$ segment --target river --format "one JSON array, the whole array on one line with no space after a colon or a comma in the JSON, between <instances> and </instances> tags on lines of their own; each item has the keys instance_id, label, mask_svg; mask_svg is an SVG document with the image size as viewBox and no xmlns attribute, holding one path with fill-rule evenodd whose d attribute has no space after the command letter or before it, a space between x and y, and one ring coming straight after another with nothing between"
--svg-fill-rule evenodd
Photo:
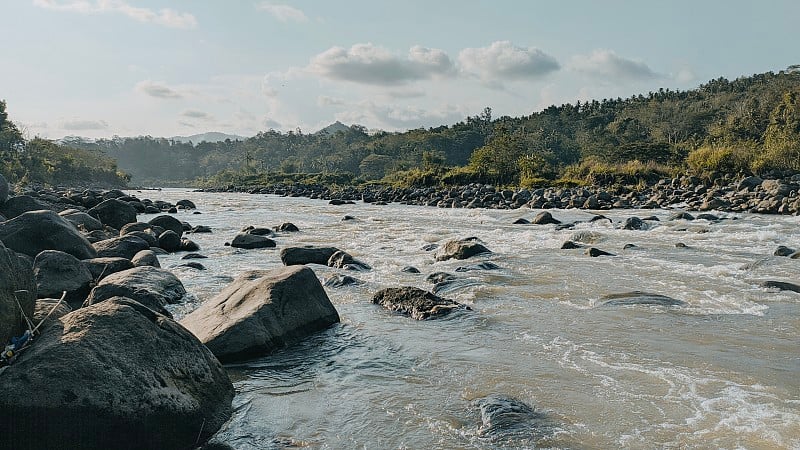
<instances>
[{"instance_id":1,"label":"river","mask_svg":"<svg viewBox=\"0 0 800 450\"><path fill-rule=\"evenodd\" d=\"M351 274L364 281L365 285L326 290L341 317L341 324L271 355L227 367L236 389L236 414L220 437L237 449L274 448L454 449L459 448L800 448L800 294L758 287L764 279L800 283L800 260L771 256L778 245L800 248L800 217L717 213L727 221L667 221L673 210L617 210L601 212L615 221L582 222L572 230L554 231L554 226L512 225L517 218L531 219L537 210L444 209L401 205L328 205L326 201L265 195L201 193L172 189L132 193L142 198L195 201L202 214L178 213L180 220L213 227L214 233L188 236L203 248L205 271L179 267L181 254L161 256L162 267L173 269L194 298L173 312L179 317L214 295L243 270L280 268L279 249L297 245L333 245L374 267L371 271ZM436 261L423 245L471 236L479 237L493 253L484 259L501 266L501 270L460 273L474 283L442 294L474 309L441 320L417 321L387 311L369 301L380 288L410 285L430 290L426 275L435 271L449 271L474 261ZM536 408L551 424L546 431L495 439L480 435L481 419L474 401L491 394L509 395ZM277 236L278 249L240 250L224 246L244 225L274 226L292 221L302 232ZM684 307L601 306L600 296L635 290L662 294L687 302ZM583 230L583 239L617 256L592 258L577 250L561 250L561 244ZM622 230L620 222L633 215L660 217L647 231ZM588 220L594 213L576 210L551 210L561 221ZM340 270L314 265L313 269L323 281ZM422 274L402 273L403 266L416 266Z\"/></svg>"}]
</instances>

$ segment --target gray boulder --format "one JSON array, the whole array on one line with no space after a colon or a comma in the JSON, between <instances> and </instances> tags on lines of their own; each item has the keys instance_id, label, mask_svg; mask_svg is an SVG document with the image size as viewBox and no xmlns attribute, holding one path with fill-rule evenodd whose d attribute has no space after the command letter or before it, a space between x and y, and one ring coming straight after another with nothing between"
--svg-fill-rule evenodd
<instances>
[{"instance_id":1,"label":"gray boulder","mask_svg":"<svg viewBox=\"0 0 800 450\"><path fill-rule=\"evenodd\" d=\"M180 239L183 233L183 225L181 221L172 216L166 215L159 215L148 222L149 224L157 226L162 228L165 230L170 230L177 234Z\"/></svg>"},{"instance_id":2,"label":"gray boulder","mask_svg":"<svg viewBox=\"0 0 800 450\"><path fill-rule=\"evenodd\" d=\"M776 248L776 249L773 254L775 256L779 256L783 257L790 256L797 251L788 247L781 245Z\"/></svg>"},{"instance_id":3,"label":"gray boulder","mask_svg":"<svg viewBox=\"0 0 800 450\"><path fill-rule=\"evenodd\" d=\"M34 261L34 274L36 279L38 298L60 298L63 292L67 292L66 301L82 303L90 289L90 284L93 280L92 274L82 262L70 254L54 250L45 250L37 255Z\"/></svg>"},{"instance_id":4,"label":"gray boulder","mask_svg":"<svg viewBox=\"0 0 800 450\"><path fill-rule=\"evenodd\" d=\"M442 261L452 259L457 259L459 260L466 259L479 254L491 253L491 251L475 239L463 239L461 240L453 240L449 241L442 246L438 248L435 254L435 259L438 261Z\"/></svg>"},{"instance_id":5,"label":"gray boulder","mask_svg":"<svg viewBox=\"0 0 800 450\"><path fill-rule=\"evenodd\" d=\"M326 287L337 288L355 285L361 285L365 283L363 281L348 275L336 274L325 280L324 285Z\"/></svg>"},{"instance_id":6,"label":"gray boulder","mask_svg":"<svg viewBox=\"0 0 800 450\"><path fill-rule=\"evenodd\" d=\"M281 249L280 256L282 263L286 266L308 264L315 264L326 265L331 256L340 250L334 247L320 247L307 246L303 247L288 247Z\"/></svg>"},{"instance_id":7,"label":"gray boulder","mask_svg":"<svg viewBox=\"0 0 800 450\"><path fill-rule=\"evenodd\" d=\"M448 314L457 309L471 309L471 308L451 300L440 297L434 294L415 287L403 287L401 288L387 288L379 291L373 296L372 303L380 305L392 311L396 311L415 319L422 320L441 317Z\"/></svg>"},{"instance_id":8,"label":"gray boulder","mask_svg":"<svg viewBox=\"0 0 800 450\"><path fill-rule=\"evenodd\" d=\"M132 259L139 251L146 250L150 248L149 244L144 240L139 237L128 234L124 236L117 237L97 242L92 245L97 251L97 257L120 257L128 259Z\"/></svg>"},{"instance_id":9,"label":"gray boulder","mask_svg":"<svg viewBox=\"0 0 800 450\"><path fill-rule=\"evenodd\" d=\"M777 281L769 280L771 281L765 281L760 284L761 287L781 290L782 291L790 291L800 293L800 285L795 284L787 282Z\"/></svg>"},{"instance_id":10,"label":"gray boulder","mask_svg":"<svg viewBox=\"0 0 800 450\"><path fill-rule=\"evenodd\" d=\"M327 262L328 267L340 268L362 271L371 270L371 267L367 264L354 258L349 254L343 251L338 251L331 256Z\"/></svg>"},{"instance_id":11,"label":"gray boulder","mask_svg":"<svg viewBox=\"0 0 800 450\"><path fill-rule=\"evenodd\" d=\"M634 216L626 219L623 226L623 229L628 230L645 230L649 227L641 218Z\"/></svg>"},{"instance_id":12,"label":"gray boulder","mask_svg":"<svg viewBox=\"0 0 800 450\"><path fill-rule=\"evenodd\" d=\"M553 218L551 213L546 211L541 211L543 212L538 213L530 223L539 225L554 224L561 224L561 221L557 220L558 219Z\"/></svg>"},{"instance_id":13,"label":"gray boulder","mask_svg":"<svg viewBox=\"0 0 800 450\"><path fill-rule=\"evenodd\" d=\"M537 448L536 441L551 436L556 430L553 421L543 413L538 412L531 406L515 398L502 395L489 395L474 402L480 411L481 425L478 430L478 434L481 438L496 442L501 442L506 445L512 445L516 447Z\"/></svg>"},{"instance_id":14,"label":"gray boulder","mask_svg":"<svg viewBox=\"0 0 800 450\"><path fill-rule=\"evenodd\" d=\"M59 214L77 227L87 231L103 230L103 224L99 220L84 212L76 211L72 211L67 214L59 213Z\"/></svg>"},{"instance_id":15,"label":"gray boulder","mask_svg":"<svg viewBox=\"0 0 800 450\"><path fill-rule=\"evenodd\" d=\"M601 297L602 306L618 306L641 305L668 306L683 306L687 303L667 296L639 291L633 291L624 293L612 294Z\"/></svg>"},{"instance_id":16,"label":"gray boulder","mask_svg":"<svg viewBox=\"0 0 800 450\"><path fill-rule=\"evenodd\" d=\"M45 250L59 250L72 255L79 259L86 259L96 257L96 251L85 237L69 222L52 211L33 211L24 213L0 224L0 240L8 247L19 253L23 253L32 257Z\"/></svg>"},{"instance_id":17,"label":"gray boulder","mask_svg":"<svg viewBox=\"0 0 800 450\"><path fill-rule=\"evenodd\" d=\"M5 370L0 380L0 409L4 412L0 425L0 448L53 449L58 448L105 449L190 449L205 442L230 418L232 411L233 386L219 362L192 334L169 318L159 315L130 299L114 298L102 303L71 312L44 329L33 345Z\"/></svg>"},{"instance_id":18,"label":"gray boulder","mask_svg":"<svg viewBox=\"0 0 800 450\"><path fill-rule=\"evenodd\" d=\"M269 248L276 247L275 241L264 236L252 234L238 233L234 238L230 245L231 247L247 249Z\"/></svg>"},{"instance_id":19,"label":"gray boulder","mask_svg":"<svg viewBox=\"0 0 800 450\"><path fill-rule=\"evenodd\" d=\"M122 236L134 232L144 232L152 229L153 227L151 224L143 222L133 222L125 225L119 229L119 233L121 237Z\"/></svg>"},{"instance_id":20,"label":"gray boulder","mask_svg":"<svg viewBox=\"0 0 800 450\"><path fill-rule=\"evenodd\" d=\"M0 347L5 347L11 337L20 336L27 328L22 312L29 318L33 317L36 295L36 283L32 267L28 260L19 256L12 250L6 248L0 241Z\"/></svg>"},{"instance_id":21,"label":"gray boulder","mask_svg":"<svg viewBox=\"0 0 800 450\"><path fill-rule=\"evenodd\" d=\"M289 342L322 330L339 321L339 316L313 271L307 267L288 267L269 271L249 271L242 274L216 296L202 304L199 308L184 318L181 323L192 332L223 362L239 360L274 350Z\"/></svg>"},{"instance_id":22,"label":"gray boulder","mask_svg":"<svg viewBox=\"0 0 800 450\"><path fill-rule=\"evenodd\" d=\"M128 223L136 222L137 212L135 208L126 202L118 200L110 197L88 211L89 214L95 216L104 224L119 230Z\"/></svg>"},{"instance_id":23,"label":"gray boulder","mask_svg":"<svg viewBox=\"0 0 800 450\"><path fill-rule=\"evenodd\" d=\"M83 260L82 262L88 269L92 276L93 280L98 281L112 274L133 268L134 266L131 260L125 258L115 257L102 257Z\"/></svg>"},{"instance_id":24,"label":"gray boulder","mask_svg":"<svg viewBox=\"0 0 800 450\"><path fill-rule=\"evenodd\" d=\"M6 217L10 219L16 217L25 212L51 209L51 205L27 195L22 195L8 198L0 207L0 212Z\"/></svg>"},{"instance_id":25,"label":"gray boulder","mask_svg":"<svg viewBox=\"0 0 800 450\"><path fill-rule=\"evenodd\" d=\"M299 228L295 225L293 223L287 222L276 227L276 231L283 232L299 232Z\"/></svg>"},{"instance_id":26,"label":"gray boulder","mask_svg":"<svg viewBox=\"0 0 800 450\"><path fill-rule=\"evenodd\" d=\"M185 288L179 279L169 271L149 266L142 266L115 273L106 277L94 287L85 301L84 306L95 304L116 296L124 296L137 301L147 307L166 316L171 316L165 309L166 305L179 303L186 294Z\"/></svg>"},{"instance_id":27,"label":"gray boulder","mask_svg":"<svg viewBox=\"0 0 800 450\"><path fill-rule=\"evenodd\" d=\"M160 268L161 266L157 256L152 250L147 249L139 251L131 260L134 266L149 266L157 268Z\"/></svg>"},{"instance_id":28,"label":"gray boulder","mask_svg":"<svg viewBox=\"0 0 800 450\"><path fill-rule=\"evenodd\" d=\"M59 319L73 310L68 303L59 299L51 298L41 298L36 300L35 308L33 318L34 324L41 324L42 329L46 328L54 323Z\"/></svg>"},{"instance_id":29,"label":"gray boulder","mask_svg":"<svg viewBox=\"0 0 800 450\"><path fill-rule=\"evenodd\" d=\"M158 239L159 247L169 252L175 252L181 249L181 239L180 235L172 230L168 229L159 235Z\"/></svg>"}]
</instances>

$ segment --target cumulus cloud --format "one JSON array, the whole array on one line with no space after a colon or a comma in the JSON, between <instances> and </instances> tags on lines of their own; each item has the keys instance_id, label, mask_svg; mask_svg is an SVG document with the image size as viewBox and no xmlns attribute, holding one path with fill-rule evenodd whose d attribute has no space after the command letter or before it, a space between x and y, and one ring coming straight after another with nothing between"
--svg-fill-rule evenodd
<instances>
[{"instance_id":1,"label":"cumulus cloud","mask_svg":"<svg viewBox=\"0 0 800 450\"><path fill-rule=\"evenodd\" d=\"M144 80L136 84L136 90L152 97L166 99L178 99L183 98L183 95L163 83L150 80Z\"/></svg>"},{"instance_id":2,"label":"cumulus cloud","mask_svg":"<svg viewBox=\"0 0 800 450\"><path fill-rule=\"evenodd\" d=\"M414 81L444 76L454 72L454 63L444 51L417 46L411 48L406 57L398 57L382 47L368 43L354 45L350 48L333 47L313 57L306 71L325 78L364 84L387 86L403 84Z\"/></svg>"},{"instance_id":3,"label":"cumulus cloud","mask_svg":"<svg viewBox=\"0 0 800 450\"><path fill-rule=\"evenodd\" d=\"M184 110L180 115L189 119L201 120L206 121L210 121L214 119L212 115L204 111L188 109L189 110Z\"/></svg>"},{"instance_id":4,"label":"cumulus cloud","mask_svg":"<svg viewBox=\"0 0 800 450\"><path fill-rule=\"evenodd\" d=\"M332 106L340 106L345 104L344 100L340 98L332 97L324 95L320 95L317 99L317 105L321 107Z\"/></svg>"},{"instance_id":5,"label":"cumulus cloud","mask_svg":"<svg viewBox=\"0 0 800 450\"><path fill-rule=\"evenodd\" d=\"M301 10L291 6L283 4L274 4L267 2L262 2L256 6L258 10L263 10L282 22L296 22L303 23L308 22L308 18L305 13Z\"/></svg>"},{"instance_id":6,"label":"cumulus cloud","mask_svg":"<svg viewBox=\"0 0 800 450\"><path fill-rule=\"evenodd\" d=\"M560 69L560 65L554 57L537 48L531 47L519 47L514 45L509 41L495 41L487 47L462 49L458 58L463 71L479 76L485 82L493 84L501 83L506 80L537 79Z\"/></svg>"},{"instance_id":7,"label":"cumulus cloud","mask_svg":"<svg viewBox=\"0 0 800 450\"><path fill-rule=\"evenodd\" d=\"M151 23L171 28L188 29L197 27L197 19L190 13L182 13L169 8L164 8L157 11L147 8L133 6L121 0L34 0L34 5L43 8L58 11L65 11L86 14L115 13L121 14L131 19L146 23Z\"/></svg>"},{"instance_id":8,"label":"cumulus cloud","mask_svg":"<svg viewBox=\"0 0 800 450\"><path fill-rule=\"evenodd\" d=\"M651 69L648 65L641 61L625 58L610 50L602 49L594 50L591 55L581 55L573 57L570 67L574 70L592 75L608 78L639 79L639 80L659 78L661 76Z\"/></svg>"},{"instance_id":9,"label":"cumulus cloud","mask_svg":"<svg viewBox=\"0 0 800 450\"><path fill-rule=\"evenodd\" d=\"M77 131L102 130L108 129L109 125L106 121L100 120L69 119L71 120L65 120L60 123L60 128L64 130Z\"/></svg>"}]
</instances>

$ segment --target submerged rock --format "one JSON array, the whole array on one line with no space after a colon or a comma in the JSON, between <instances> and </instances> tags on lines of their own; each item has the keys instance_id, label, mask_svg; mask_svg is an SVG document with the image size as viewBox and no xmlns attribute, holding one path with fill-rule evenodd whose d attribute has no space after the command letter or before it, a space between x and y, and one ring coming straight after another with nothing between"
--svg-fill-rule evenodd
<instances>
[{"instance_id":1,"label":"submerged rock","mask_svg":"<svg viewBox=\"0 0 800 450\"><path fill-rule=\"evenodd\" d=\"M683 306L687 303L667 296L639 291L630 292L606 295L600 298L603 306L617 306L640 305L671 306Z\"/></svg>"},{"instance_id":2,"label":"submerged rock","mask_svg":"<svg viewBox=\"0 0 800 450\"><path fill-rule=\"evenodd\" d=\"M538 225L555 224L557 225L562 223L562 222L554 218L551 213L546 211L541 211L543 212L538 213L530 223Z\"/></svg>"},{"instance_id":3,"label":"submerged rock","mask_svg":"<svg viewBox=\"0 0 800 450\"><path fill-rule=\"evenodd\" d=\"M367 264L354 258L349 254L343 251L338 251L332 255L327 262L328 267L341 268L350 270L365 271L371 270L371 267Z\"/></svg>"},{"instance_id":4,"label":"submerged rock","mask_svg":"<svg viewBox=\"0 0 800 450\"><path fill-rule=\"evenodd\" d=\"M365 283L363 281L348 275L336 274L331 277L325 280L324 285L326 287L338 288L347 286L356 285L361 285Z\"/></svg>"},{"instance_id":5,"label":"submerged rock","mask_svg":"<svg viewBox=\"0 0 800 450\"><path fill-rule=\"evenodd\" d=\"M272 248L276 246L275 241L264 236L252 234L238 233L234 238L230 245L231 247L247 249Z\"/></svg>"},{"instance_id":6,"label":"submerged rock","mask_svg":"<svg viewBox=\"0 0 800 450\"><path fill-rule=\"evenodd\" d=\"M466 266L460 266L455 269L456 272L466 272L473 271L490 270L498 270L502 269L500 266L492 262L485 261L480 263Z\"/></svg>"},{"instance_id":7,"label":"submerged rock","mask_svg":"<svg viewBox=\"0 0 800 450\"><path fill-rule=\"evenodd\" d=\"M773 254L775 256L785 257L790 256L794 253L795 253L795 250L782 245L781 245L776 248L776 249Z\"/></svg>"},{"instance_id":8,"label":"submerged rock","mask_svg":"<svg viewBox=\"0 0 800 450\"><path fill-rule=\"evenodd\" d=\"M387 288L379 291L373 296L372 303L378 304L392 311L396 311L415 319L422 320L441 317L448 314L457 309L472 309L467 306L448 299L443 298L431 293L415 287L403 287L401 288Z\"/></svg>"},{"instance_id":9,"label":"submerged rock","mask_svg":"<svg viewBox=\"0 0 800 450\"><path fill-rule=\"evenodd\" d=\"M97 252L97 257L119 257L128 259L132 259L139 251L150 249L150 245L146 241L139 237L129 234L126 235L104 240L94 243L93 245Z\"/></svg>"},{"instance_id":10,"label":"submerged rock","mask_svg":"<svg viewBox=\"0 0 800 450\"><path fill-rule=\"evenodd\" d=\"M648 229L648 225L641 219L638 217L634 216L629 218L624 222L623 229L628 230L644 230Z\"/></svg>"},{"instance_id":11,"label":"submerged rock","mask_svg":"<svg viewBox=\"0 0 800 450\"><path fill-rule=\"evenodd\" d=\"M770 281L765 281L760 284L761 287L778 289L784 291L790 291L800 293L800 285L798 285L793 283L777 281L769 280Z\"/></svg>"},{"instance_id":12,"label":"submerged rock","mask_svg":"<svg viewBox=\"0 0 800 450\"><path fill-rule=\"evenodd\" d=\"M616 255L594 247L589 247L591 248L586 249L584 253L586 255L587 255L591 257L608 256L616 256Z\"/></svg>"},{"instance_id":13,"label":"submerged rock","mask_svg":"<svg viewBox=\"0 0 800 450\"><path fill-rule=\"evenodd\" d=\"M435 259L438 261L443 261L453 259L463 260L480 254L491 253L491 251L475 239L468 238L466 239L449 241L437 250L435 254Z\"/></svg>"},{"instance_id":14,"label":"submerged rock","mask_svg":"<svg viewBox=\"0 0 800 450\"><path fill-rule=\"evenodd\" d=\"M501 395L491 395L477 400L473 404L479 408L482 423L478 430L478 435L482 438L494 441L503 441L509 443L516 441L538 440L551 435L554 430L552 422L545 414L537 412L533 407L515 398Z\"/></svg>"}]
</instances>

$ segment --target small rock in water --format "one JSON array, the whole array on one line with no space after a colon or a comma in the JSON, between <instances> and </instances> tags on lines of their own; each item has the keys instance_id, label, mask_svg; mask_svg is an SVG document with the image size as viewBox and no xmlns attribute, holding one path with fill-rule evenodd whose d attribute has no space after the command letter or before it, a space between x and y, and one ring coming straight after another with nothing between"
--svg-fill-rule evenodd
<instances>
[{"instance_id":1,"label":"small rock in water","mask_svg":"<svg viewBox=\"0 0 800 450\"><path fill-rule=\"evenodd\" d=\"M760 286L766 288L771 288L778 289L782 291L790 291L800 293L800 285L795 284L787 282L775 281L770 280L770 281L761 282Z\"/></svg>"},{"instance_id":2,"label":"small rock in water","mask_svg":"<svg viewBox=\"0 0 800 450\"><path fill-rule=\"evenodd\" d=\"M438 248L439 246L438 244L432 243L433 244L428 244L424 245L421 249L425 251L432 251Z\"/></svg>"},{"instance_id":3,"label":"small rock in water","mask_svg":"<svg viewBox=\"0 0 800 450\"><path fill-rule=\"evenodd\" d=\"M485 270L499 270L502 268L494 263L486 261L488 262L483 262L466 266L460 266L455 269L456 272L463 272Z\"/></svg>"},{"instance_id":4,"label":"small rock in water","mask_svg":"<svg viewBox=\"0 0 800 450\"><path fill-rule=\"evenodd\" d=\"M455 280L457 277L451 274L444 272L434 272L426 277L426 281L433 283L439 283L443 281Z\"/></svg>"},{"instance_id":5,"label":"small rock in water","mask_svg":"<svg viewBox=\"0 0 800 450\"><path fill-rule=\"evenodd\" d=\"M522 218L519 218L512 223L515 224L530 224L531 222L526 219Z\"/></svg>"},{"instance_id":6,"label":"small rock in water","mask_svg":"<svg viewBox=\"0 0 800 450\"><path fill-rule=\"evenodd\" d=\"M185 267L192 268L198 270L206 270L205 266L197 262L189 262L187 263L181 264L177 267Z\"/></svg>"},{"instance_id":7,"label":"small rock in water","mask_svg":"<svg viewBox=\"0 0 800 450\"><path fill-rule=\"evenodd\" d=\"M451 300L440 297L432 293L413 287L404 287L400 288L387 288L377 292L373 297L372 302L380 305L392 311L396 311L415 319L422 320L441 317L448 314L457 309L465 309L470 310L471 308Z\"/></svg>"},{"instance_id":8,"label":"small rock in water","mask_svg":"<svg viewBox=\"0 0 800 450\"><path fill-rule=\"evenodd\" d=\"M209 258L206 256L201 254L195 253L188 253L181 258L182 260L193 259L204 259Z\"/></svg>"},{"instance_id":9,"label":"small rock in water","mask_svg":"<svg viewBox=\"0 0 800 450\"><path fill-rule=\"evenodd\" d=\"M677 248L688 248L688 247L685 243L679 242L680 243L676 243L675 246Z\"/></svg>"},{"instance_id":10,"label":"small rock in water","mask_svg":"<svg viewBox=\"0 0 800 450\"><path fill-rule=\"evenodd\" d=\"M401 269L401 272L416 274L420 274L420 270L415 267L411 266L406 266Z\"/></svg>"},{"instance_id":11,"label":"small rock in water","mask_svg":"<svg viewBox=\"0 0 800 450\"><path fill-rule=\"evenodd\" d=\"M501 395L491 395L474 401L474 405L479 408L482 423L478 430L478 435L482 438L507 443L518 440L522 441L537 440L551 435L554 431L554 425L545 414L537 412L533 407L515 398ZM524 444L519 447L526 447L530 446Z\"/></svg>"},{"instance_id":12,"label":"small rock in water","mask_svg":"<svg viewBox=\"0 0 800 450\"><path fill-rule=\"evenodd\" d=\"M613 254L593 247L589 247L584 253L589 256L593 257L606 256L617 256Z\"/></svg>"},{"instance_id":13,"label":"small rock in water","mask_svg":"<svg viewBox=\"0 0 800 450\"><path fill-rule=\"evenodd\" d=\"M566 241L562 244L561 249L573 249L582 248L583 246L572 241Z\"/></svg>"},{"instance_id":14,"label":"small rock in water","mask_svg":"<svg viewBox=\"0 0 800 450\"><path fill-rule=\"evenodd\" d=\"M639 291L633 291L624 293L612 294L601 297L602 306L618 306L641 305L668 306L683 306L687 303L667 296Z\"/></svg>"},{"instance_id":15,"label":"small rock in water","mask_svg":"<svg viewBox=\"0 0 800 450\"><path fill-rule=\"evenodd\" d=\"M626 219L624 224L623 229L628 230L646 230L648 226L643 221L643 220L635 216Z\"/></svg>"},{"instance_id":16,"label":"small rock in water","mask_svg":"<svg viewBox=\"0 0 800 450\"><path fill-rule=\"evenodd\" d=\"M557 225L562 222L554 218L551 213L546 211L542 211L535 216L531 223L539 225L551 224L555 224Z\"/></svg>"},{"instance_id":17,"label":"small rock in water","mask_svg":"<svg viewBox=\"0 0 800 450\"><path fill-rule=\"evenodd\" d=\"M354 285L361 285L365 283L363 281L348 275L335 274L332 277L325 280L324 285L325 287L329 287L336 288Z\"/></svg>"},{"instance_id":18,"label":"small rock in water","mask_svg":"<svg viewBox=\"0 0 800 450\"><path fill-rule=\"evenodd\" d=\"M774 256L778 256L782 257L791 256L794 252L795 254L795 250L782 245L777 247L773 254Z\"/></svg>"},{"instance_id":19,"label":"small rock in water","mask_svg":"<svg viewBox=\"0 0 800 450\"><path fill-rule=\"evenodd\" d=\"M630 243L623 245L623 250L632 249L638 248L638 246L634 244Z\"/></svg>"}]
</instances>

